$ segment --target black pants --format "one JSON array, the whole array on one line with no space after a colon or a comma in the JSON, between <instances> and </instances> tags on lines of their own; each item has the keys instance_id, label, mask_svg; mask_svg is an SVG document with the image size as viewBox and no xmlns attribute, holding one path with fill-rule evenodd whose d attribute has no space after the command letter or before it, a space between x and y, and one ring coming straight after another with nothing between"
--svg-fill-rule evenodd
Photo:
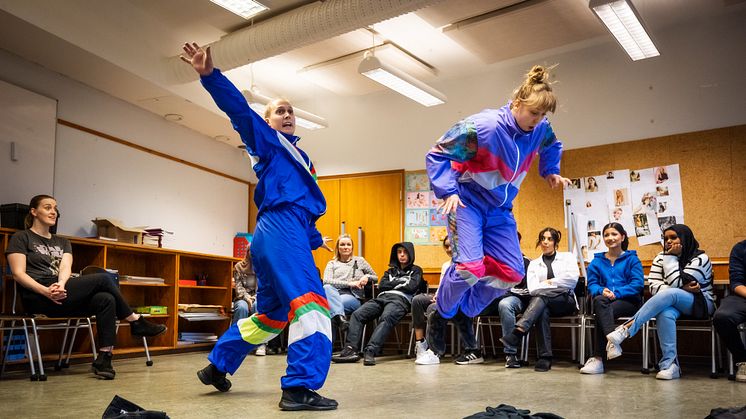
<instances>
[{"instance_id":1,"label":"black pants","mask_svg":"<svg viewBox=\"0 0 746 419\"><path fill-rule=\"evenodd\" d=\"M473 319L467 316L459 310L453 318L449 319L443 318L437 308L435 303L431 303L427 309L427 317L428 321L427 328L427 339L428 345L434 353L441 356L445 354L446 347L445 338L445 334L448 321L452 321L457 327L461 341L466 351L474 351L479 349L476 339L473 323Z\"/></svg>"},{"instance_id":2,"label":"black pants","mask_svg":"<svg viewBox=\"0 0 746 419\"><path fill-rule=\"evenodd\" d=\"M103 347L114 346L116 342L116 320L130 316L133 312L114 283L107 274L98 273L72 278L66 283L67 298L61 301L62 304L56 304L43 295L27 291L23 293L22 299L25 312L36 314L43 314L49 317L84 317L95 315L99 346Z\"/></svg>"},{"instance_id":3,"label":"black pants","mask_svg":"<svg viewBox=\"0 0 746 419\"><path fill-rule=\"evenodd\" d=\"M573 314L576 310L576 303L572 294L568 291L556 296L536 296L532 297L522 317L515 325L524 331L528 332L535 323L538 327L536 329L538 348L538 356L541 358L552 358L550 316L563 316Z\"/></svg>"},{"instance_id":4,"label":"black pants","mask_svg":"<svg viewBox=\"0 0 746 419\"><path fill-rule=\"evenodd\" d=\"M411 305L411 309L413 324L413 328L418 329L425 329L427 321L426 314L427 309L433 302L433 294L417 294L413 299Z\"/></svg>"},{"instance_id":5,"label":"black pants","mask_svg":"<svg viewBox=\"0 0 746 419\"><path fill-rule=\"evenodd\" d=\"M624 298L612 300L599 294L593 300L595 324L595 343L590 356L598 356L605 359L607 341L605 336L616 329L615 318L632 316L638 311L641 306L641 300L639 297L631 298Z\"/></svg>"},{"instance_id":6,"label":"black pants","mask_svg":"<svg viewBox=\"0 0 746 419\"><path fill-rule=\"evenodd\" d=\"M714 314L712 321L717 332L724 340L728 349L733 355L734 363L742 362L746 362L746 349L737 328L739 324L746 322L746 299L737 295L729 295L722 300L720 306Z\"/></svg>"},{"instance_id":7,"label":"black pants","mask_svg":"<svg viewBox=\"0 0 746 419\"><path fill-rule=\"evenodd\" d=\"M378 353L384 343L387 336L405 315L409 312L410 304L405 298L394 294L383 294L373 300L368 301L352 313L345 345L359 350L364 325L370 321L379 318L379 322L374 330L370 340L364 349L376 353Z\"/></svg>"}]
</instances>

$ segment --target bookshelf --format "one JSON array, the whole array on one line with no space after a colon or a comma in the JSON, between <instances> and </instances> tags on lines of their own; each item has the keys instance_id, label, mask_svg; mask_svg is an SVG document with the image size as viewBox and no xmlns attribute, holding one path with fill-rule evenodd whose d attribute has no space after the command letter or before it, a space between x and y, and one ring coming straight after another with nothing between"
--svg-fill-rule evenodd
<instances>
[{"instance_id":1,"label":"bookshelf","mask_svg":"<svg viewBox=\"0 0 746 419\"><path fill-rule=\"evenodd\" d=\"M96 266L118 270L120 277L120 291L130 306L167 306L167 314L149 316L150 320L168 325L168 330L164 335L147 339L151 353L190 348L209 348L211 344L202 344L185 345L177 343L179 332L207 332L220 336L230 325L230 313L232 305L231 290L232 271L234 263L240 260L235 258L159 248L94 239L66 237L71 243L73 251L73 272L78 272L87 266ZM178 303L221 305L227 317L223 320L191 322L178 318ZM9 312L12 295L12 281L4 254L8 241L15 230L0 228L0 266L3 272L2 307L4 312ZM144 354L142 339L130 336L128 322L121 322L114 354ZM40 339L44 356L55 357L59 350L62 335L57 336L55 331L44 331ZM90 342L86 333L78 333L73 352L85 356L90 356ZM140 283L121 280L125 275L162 278L164 283ZM178 279L194 279L203 278L207 281L205 286L180 286Z\"/></svg>"}]
</instances>

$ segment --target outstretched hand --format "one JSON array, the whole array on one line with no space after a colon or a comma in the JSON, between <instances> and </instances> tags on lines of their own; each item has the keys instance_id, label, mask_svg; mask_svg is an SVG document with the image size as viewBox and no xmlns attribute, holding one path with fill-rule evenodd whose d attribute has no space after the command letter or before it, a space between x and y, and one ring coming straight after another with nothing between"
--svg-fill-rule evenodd
<instances>
[{"instance_id":1,"label":"outstretched hand","mask_svg":"<svg viewBox=\"0 0 746 419\"><path fill-rule=\"evenodd\" d=\"M553 189L559 186L567 186L571 184L571 180L567 178L561 176L557 174L551 174L545 177L545 179L551 188Z\"/></svg>"},{"instance_id":2,"label":"outstretched hand","mask_svg":"<svg viewBox=\"0 0 746 419\"><path fill-rule=\"evenodd\" d=\"M333 240L328 236L323 236L322 241L323 239L323 243L320 247L327 250L328 251L333 253L335 251L326 244L329 242Z\"/></svg>"},{"instance_id":3,"label":"outstretched hand","mask_svg":"<svg viewBox=\"0 0 746 419\"><path fill-rule=\"evenodd\" d=\"M193 42L194 43L185 43L183 47L184 54L180 55L181 60L189 64L202 76L207 76L211 74L214 68L212 60L209 46L205 48L200 47L198 44Z\"/></svg>"}]
</instances>

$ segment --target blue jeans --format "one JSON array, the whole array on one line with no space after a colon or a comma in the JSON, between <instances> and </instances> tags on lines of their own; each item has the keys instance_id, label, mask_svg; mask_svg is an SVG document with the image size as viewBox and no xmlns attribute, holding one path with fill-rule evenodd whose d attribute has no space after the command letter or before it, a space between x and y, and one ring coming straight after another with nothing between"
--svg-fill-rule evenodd
<instances>
[{"instance_id":1,"label":"blue jeans","mask_svg":"<svg viewBox=\"0 0 746 419\"><path fill-rule=\"evenodd\" d=\"M516 319L517 315L523 312L527 305L526 301L514 295L509 294L499 300L498 307L499 316L503 337L511 333L515 327ZM517 347L506 345L504 347L504 353L507 355L513 355L517 354Z\"/></svg>"},{"instance_id":2,"label":"blue jeans","mask_svg":"<svg viewBox=\"0 0 746 419\"><path fill-rule=\"evenodd\" d=\"M248 317L255 312L255 308L253 304L250 308L248 303L244 300L237 300L233 302L233 312L231 324L235 324L239 320Z\"/></svg>"},{"instance_id":3,"label":"blue jeans","mask_svg":"<svg viewBox=\"0 0 746 419\"><path fill-rule=\"evenodd\" d=\"M630 337L635 335L647 321L654 317L656 318L656 328L662 355L659 365L659 369L663 370L668 368L677 361L676 336L676 321L682 314L691 316L694 303L694 294L679 288L668 288L659 292L646 301L640 309L633 317L634 324L628 329Z\"/></svg>"},{"instance_id":4,"label":"blue jeans","mask_svg":"<svg viewBox=\"0 0 746 419\"><path fill-rule=\"evenodd\" d=\"M345 315L349 315L354 311L361 306L361 302L352 294L341 294L338 289L331 285L328 284L323 287L326 294L330 309L330 316Z\"/></svg>"}]
</instances>

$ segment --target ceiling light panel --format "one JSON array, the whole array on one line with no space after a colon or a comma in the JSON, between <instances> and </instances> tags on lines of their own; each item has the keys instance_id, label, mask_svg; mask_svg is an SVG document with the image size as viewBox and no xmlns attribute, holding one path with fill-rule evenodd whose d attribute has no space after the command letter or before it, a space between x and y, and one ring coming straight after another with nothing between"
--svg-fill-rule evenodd
<instances>
[{"instance_id":1,"label":"ceiling light panel","mask_svg":"<svg viewBox=\"0 0 746 419\"><path fill-rule=\"evenodd\" d=\"M249 0L210 0L211 2L220 6L233 13L242 17L247 20L252 17L268 9L267 7L257 1Z\"/></svg>"}]
</instances>

